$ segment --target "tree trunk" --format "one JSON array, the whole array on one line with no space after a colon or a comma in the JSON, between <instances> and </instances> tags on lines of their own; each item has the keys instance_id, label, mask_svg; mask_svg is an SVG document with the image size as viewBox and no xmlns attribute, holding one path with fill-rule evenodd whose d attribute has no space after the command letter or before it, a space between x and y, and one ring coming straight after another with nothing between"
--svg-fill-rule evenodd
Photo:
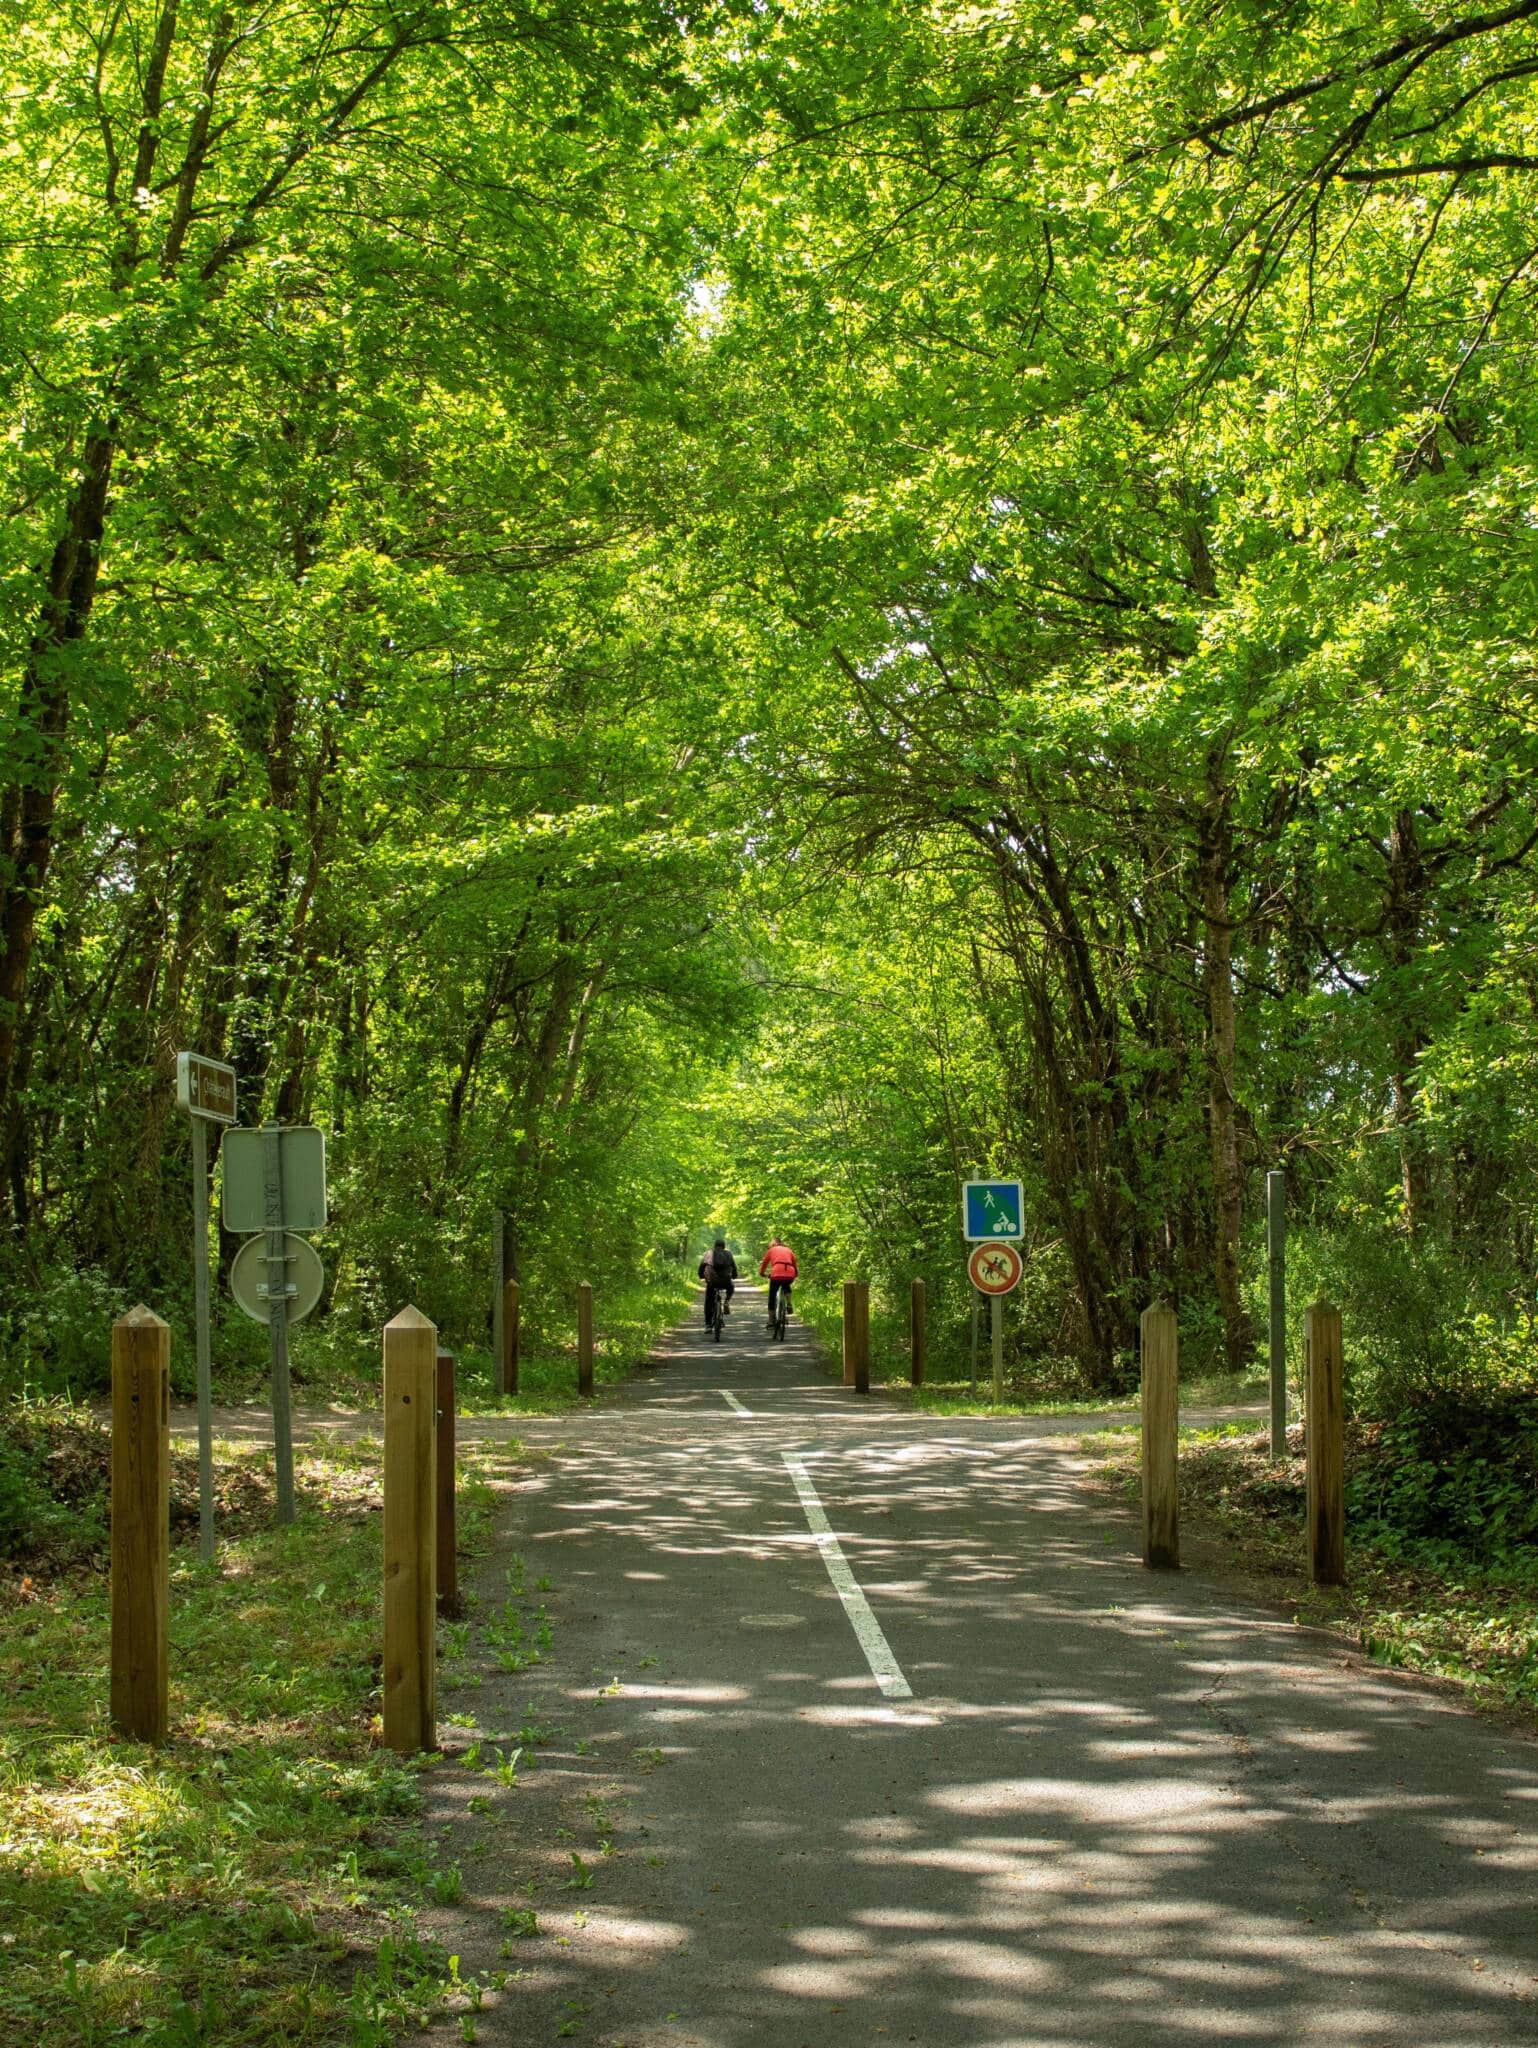
<instances>
[{"instance_id":1,"label":"tree trunk","mask_svg":"<svg viewBox=\"0 0 1538 2048\"><path fill-rule=\"evenodd\" d=\"M1392 1120L1398 1143L1405 1230L1414 1237L1426 1219L1425 1165L1418 1126L1418 1091L1417 1062L1425 1044L1410 989L1410 977L1421 936L1427 878L1414 814L1405 808L1395 814L1389 833L1385 936L1387 955L1395 973L1391 1077Z\"/></svg>"},{"instance_id":2,"label":"tree trunk","mask_svg":"<svg viewBox=\"0 0 1538 2048\"><path fill-rule=\"evenodd\" d=\"M1200 894L1203 922L1203 985L1208 1021L1209 1059L1208 1105L1213 1199L1213 1258L1215 1287L1223 1326L1225 1358L1229 1372L1240 1372L1248 1361L1251 1334L1240 1291L1238 1248L1243 1213L1235 1097L1236 1029L1232 974L1233 936L1229 902L1232 859L1231 793L1224 777L1226 746L1219 744L1209 752L1198 846Z\"/></svg>"},{"instance_id":3,"label":"tree trunk","mask_svg":"<svg viewBox=\"0 0 1538 2048\"><path fill-rule=\"evenodd\" d=\"M16 754L29 757L0 800L0 1032L0 1128L8 1124L17 1043L36 929L53 850L54 821L70 717L65 651L84 635L93 605L115 448L112 438L100 433L87 440L81 470L49 568L45 598L24 671L16 714Z\"/></svg>"}]
</instances>

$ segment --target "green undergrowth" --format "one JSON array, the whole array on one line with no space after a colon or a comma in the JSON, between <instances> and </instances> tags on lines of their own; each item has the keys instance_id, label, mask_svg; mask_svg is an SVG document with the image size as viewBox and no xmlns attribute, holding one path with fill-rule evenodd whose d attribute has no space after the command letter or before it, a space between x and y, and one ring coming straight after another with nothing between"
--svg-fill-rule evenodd
<instances>
[{"instance_id":1,"label":"green undergrowth","mask_svg":"<svg viewBox=\"0 0 1538 2048\"><path fill-rule=\"evenodd\" d=\"M536 1304L526 1297L522 1313L518 1397L509 1399L493 1392L491 1351L486 1334L461 1344L450 1329L439 1338L456 1356L456 1400L461 1413L548 1414L578 1405L575 1293L566 1304ZM693 1278L671 1272L647 1282L594 1281L594 1384L616 1384L632 1376L649 1355L660 1334L688 1315L697 1291ZM300 1405L366 1409L378 1406L382 1374L382 1332L366 1336L336 1325L295 1330L290 1346L294 1401ZM222 1402L268 1400L266 1334L248 1326L261 1341L258 1350L243 1331L215 1350L215 1399ZM175 1386L175 1396L189 1399L191 1390Z\"/></svg>"},{"instance_id":2,"label":"green undergrowth","mask_svg":"<svg viewBox=\"0 0 1538 2048\"><path fill-rule=\"evenodd\" d=\"M577 1391L576 1308L573 1299L569 1323L552 1328L547 1320L537 1321L524 1314L519 1366L519 1392L514 1398L493 1393L490 1349L470 1347L462 1355L456 1395L462 1412L477 1414L550 1414L582 1406ZM661 1334L691 1315L699 1288L693 1277L675 1274L645 1285L594 1283L594 1379L596 1388L618 1385L632 1377L650 1356Z\"/></svg>"},{"instance_id":3,"label":"green undergrowth","mask_svg":"<svg viewBox=\"0 0 1538 2048\"><path fill-rule=\"evenodd\" d=\"M1300 1428L1290 1430L1288 1458L1273 1463L1265 1434L1241 1426L1181 1433L1180 1511L1183 1540L1202 1545L1201 1563L1242 1576L1262 1595L1285 1602L1300 1621L1346 1632L1376 1661L1449 1679L1479 1703L1511 1710L1538 1724L1538 1399L1524 1393L1489 1408L1443 1398L1411 1404L1391 1420L1350 1424L1346 1448L1347 1584L1342 1588L1314 1588L1306 1570L1306 1473ZM1134 1431L1106 1431L1083 1440L1099 1454L1106 1477L1131 1502L1139 1498L1138 1445Z\"/></svg>"},{"instance_id":4,"label":"green undergrowth","mask_svg":"<svg viewBox=\"0 0 1538 2048\"><path fill-rule=\"evenodd\" d=\"M451 1958L416 1932L415 1909L441 1882L414 1830L418 1767L378 1743L381 1537L378 1444L331 1444L296 1455L299 1520L285 1532L272 1527L271 1455L220 1444L221 1544L216 1568L199 1565L194 1540L173 1548L170 1625L171 1739L159 1749L115 1739L107 1724L110 1604L100 1539L107 1434L89 1419L58 1415L25 1425L32 1449L66 1451L47 1471L65 1482L54 1502L87 1502L80 1540L62 1545L55 1528L29 1547L14 1538L0 1576L0 1679L8 1707L0 1737L0 2038L51 2048L97 2048L128 2039L151 2048L266 2048L313 2043L378 2048L467 1994ZM484 1543L492 1497L487 1470L466 1469L459 1490L462 1546Z\"/></svg>"}]
</instances>

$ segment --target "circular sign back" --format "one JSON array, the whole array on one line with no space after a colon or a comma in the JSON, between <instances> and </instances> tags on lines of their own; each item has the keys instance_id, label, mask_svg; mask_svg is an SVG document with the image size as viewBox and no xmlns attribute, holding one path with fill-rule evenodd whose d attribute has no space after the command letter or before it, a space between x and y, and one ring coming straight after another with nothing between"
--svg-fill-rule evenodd
<instances>
[{"instance_id":1,"label":"circular sign back","mask_svg":"<svg viewBox=\"0 0 1538 2048\"><path fill-rule=\"evenodd\" d=\"M297 1290L288 1297L287 1318L290 1323L301 1321L311 1313L319 1301L324 1283L324 1269L319 1254L308 1240L289 1231L284 1238L286 1282ZM249 1317L264 1324L268 1321L268 1298L264 1290L267 1284L266 1235L249 1237L236 1254L230 1269L230 1290L237 1304Z\"/></svg>"},{"instance_id":2,"label":"circular sign back","mask_svg":"<svg viewBox=\"0 0 1538 2048\"><path fill-rule=\"evenodd\" d=\"M1013 1290L1019 1283L1023 1274L1023 1260L1016 1244L1000 1241L985 1241L974 1246L968 1260L968 1273L973 1285L986 1296L1002 1296Z\"/></svg>"}]
</instances>

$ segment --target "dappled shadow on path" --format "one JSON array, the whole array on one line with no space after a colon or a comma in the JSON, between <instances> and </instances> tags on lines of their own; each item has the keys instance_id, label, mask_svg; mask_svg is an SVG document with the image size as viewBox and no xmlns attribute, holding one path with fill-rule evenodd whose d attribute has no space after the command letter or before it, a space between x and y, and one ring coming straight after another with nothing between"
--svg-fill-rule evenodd
<instances>
[{"instance_id":1,"label":"dappled shadow on path","mask_svg":"<svg viewBox=\"0 0 1538 2048\"><path fill-rule=\"evenodd\" d=\"M1142 1572L1129 1517L1085 1495L1074 1455L1024 1435L1025 1426L834 1436L790 1411L688 1444L605 1436L525 1477L522 1520L528 1572L548 1575L557 1633L551 1662L487 1682L470 1700L483 1728L534 1708L563 1730L540 1773L479 1819L467 1807L485 1781L448 1767L431 1780L435 1813L468 1877L453 1936L470 1964L497 1966L502 1912L536 1897L546 1936L515 1947L524 1976L480 2022L483 2041L535 2040L572 2020L585 2040L645 2048L664 2041L724 2048L889 2040L1011 2048L1329 2042L1357 2048L1538 2041L1534 1978L1538 1770L1528 1741L1466 1715L1426 1688L1362 1669L1320 1641L1193 1578ZM783 1460L795 1445L915 1697L882 1700L828 1578ZM614 1855L597 1855L578 1792L611 1817ZM563 1892L574 1847L596 1871L591 1890Z\"/></svg>"}]
</instances>

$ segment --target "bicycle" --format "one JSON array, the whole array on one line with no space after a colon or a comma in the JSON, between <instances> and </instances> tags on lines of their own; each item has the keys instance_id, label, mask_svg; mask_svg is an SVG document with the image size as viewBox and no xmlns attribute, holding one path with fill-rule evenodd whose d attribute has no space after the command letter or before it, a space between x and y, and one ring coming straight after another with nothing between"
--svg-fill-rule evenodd
<instances>
[{"instance_id":1,"label":"bicycle","mask_svg":"<svg viewBox=\"0 0 1538 2048\"><path fill-rule=\"evenodd\" d=\"M774 1313L770 1323L770 1333L771 1341L783 1342L785 1337L789 1295L789 1285L781 1285L776 1298Z\"/></svg>"},{"instance_id":2,"label":"bicycle","mask_svg":"<svg viewBox=\"0 0 1538 2048\"><path fill-rule=\"evenodd\" d=\"M718 1287L713 1290L713 1297L710 1318L710 1327L715 1341L720 1342L726 1311L726 1290L722 1287Z\"/></svg>"}]
</instances>

